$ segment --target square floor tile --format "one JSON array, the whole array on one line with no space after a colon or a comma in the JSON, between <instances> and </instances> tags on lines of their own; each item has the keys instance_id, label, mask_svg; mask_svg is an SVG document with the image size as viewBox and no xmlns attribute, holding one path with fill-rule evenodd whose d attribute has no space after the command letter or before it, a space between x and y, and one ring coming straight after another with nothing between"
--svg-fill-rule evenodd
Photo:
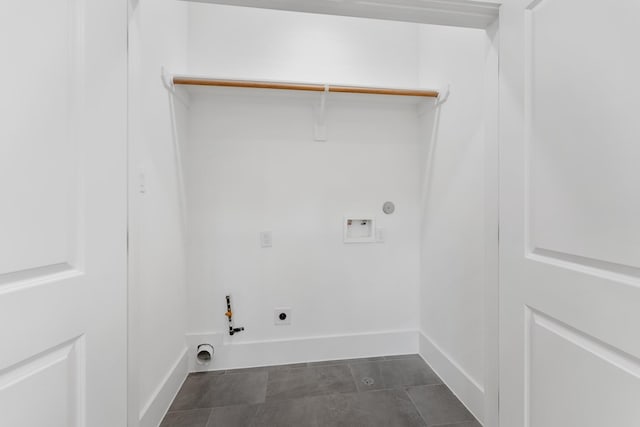
<instances>
[{"instance_id":1,"label":"square floor tile","mask_svg":"<svg viewBox=\"0 0 640 427\"><path fill-rule=\"evenodd\" d=\"M441 380L439 378L422 359L410 358L406 359L395 359L369 363L353 364L349 365L357 385L359 391L375 390L410 386L434 384L440 384Z\"/></svg>"},{"instance_id":2,"label":"square floor tile","mask_svg":"<svg viewBox=\"0 0 640 427\"><path fill-rule=\"evenodd\" d=\"M251 423L255 418L256 412L261 405L257 404L255 405L238 405L219 407L213 408L206 427L246 427L251 425Z\"/></svg>"},{"instance_id":3,"label":"square floor tile","mask_svg":"<svg viewBox=\"0 0 640 427\"><path fill-rule=\"evenodd\" d=\"M327 405L326 400L326 396L314 396L295 399L269 401L264 404L259 405L254 417L248 425L252 427L326 427L330 426L325 419Z\"/></svg>"},{"instance_id":4,"label":"square floor tile","mask_svg":"<svg viewBox=\"0 0 640 427\"><path fill-rule=\"evenodd\" d=\"M267 370L259 370L250 372L219 375L198 374L189 376L174 401L171 410L206 408L233 405L261 403L265 401L267 378Z\"/></svg>"},{"instance_id":5,"label":"square floor tile","mask_svg":"<svg viewBox=\"0 0 640 427\"><path fill-rule=\"evenodd\" d=\"M326 425L340 427L422 427L426 425L405 391L396 389L327 396L328 406L325 417Z\"/></svg>"},{"instance_id":6,"label":"square floor tile","mask_svg":"<svg viewBox=\"0 0 640 427\"><path fill-rule=\"evenodd\" d=\"M475 421L470 421L459 423L442 425L436 426L439 427L482 427L482 426L479 422L474 420Z\"/></svg>"},{"instance_id":7,"label":"square floor tile","mask_svg":"<svg viewBox=\"0 0 640 427\"><path fill-rule=\"evenodd\" d=\"M430 386L420 386L408 388L407 392L428 426L442 425L459 423L467 421L475 421L474 417L449 389L444 385L434 385Z\"/></svg>"},{"instance_id":8,"label":"square floor tile","mask_svg":"<svg viewBox=\"0 0 640 427\"><path fill-rule=\"evenodd\" d=\"M160 427L206 427L211 411L210 409L196 409L194 410L189 410L172 412L168 412L161 424Z\"/></svg>"},{"instance_id":9,"label":"square floor tile","mask_svg":"<svg viewBox=\"0 0 640 427\"><path fill-rule=\"evenodd\" d=\"M422 427L426 425L404 390L384 390L364 393L352 393L334 394L268 402L259 406L255 417L249 425L257 427L399 427Z\"/></svg>"},{"instance_id":10,"label":"square floor tile","mask_svg":"<svg viewBox=\"0 0 640 427\"><path fill-rule=\"evenodd\" d=\"M308 363L308 366L312 367L313 366L321 366L334 365L345 364L360 363L371 362L380 360L384 360L385 358L383 355L378 357L370 357L347 359L343 359L323 361L311 362Z\"/></svg>"},{"instance_id":11,"label":"square floor tile","mask_svg":"<svg viewBox=\"0 0 640 427\"><path fill-rule=\"evenodd\" d=\"M170 411L193 409L198 408L197 403L201 396L209 390L211 383L213 377L218 376L218 374L212 373L204 373L193 373L188 375L173 402L169 410Z\"/></svg>"},{"instance_id":12,"label":"square floor tile","mask_svg":"<svg viewBox=\"0 0 640 427\"><path fill-rule=\"evenodd\" d=\"M209 390L203 395L199 401L199 407L216 407L232 405L251 404L261 403L265 401L267 382L267 371L256 371L256 372L233 374L228 373L222 376L214 377Z\"/></svg>"},{"instance_id":13,"label":"square floor tile","mask_svg":"<svg viewBox=\"0 0 640 427\"><path fill-rule=\"evenodd\" d=\"M383 362L381 372L383 380L387 387L411 386L416 385L439 384L443 382L440 379L426 363L420 358L410 358L408 359L396 359Z\"/></svg>"},{"instance_id":14,"label":"square floor tile","mask_svg":"<svg viewBox=\"0 0 640 427\"><path fill-rule=\"evenodd\" d=\"M277 400L297 398L335 393L355 392L357 390L349 369L348 365L332 365L328 366L319 366L303 368L299 368L270 371L267 385L266 400Z\"/></svg>"}]
</instances>

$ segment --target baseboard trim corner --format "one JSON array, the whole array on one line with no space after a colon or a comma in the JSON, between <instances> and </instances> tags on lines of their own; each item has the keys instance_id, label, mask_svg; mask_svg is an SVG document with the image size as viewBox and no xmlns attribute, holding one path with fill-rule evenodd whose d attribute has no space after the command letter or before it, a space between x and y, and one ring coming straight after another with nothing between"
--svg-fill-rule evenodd
<instances>
[{"instance_id":1,"label":"baseboard trim corner","mask_svg":"<svg viewBox=\"0 0 640 427\"><path fill-rule=\"evenodd\" d=\"M139 427L157 427L159 426L183 383L188 373L187 350L186 346L181 352L179 356L162 380L154 392L140 411L139 420Z\"/></svg>"},{"instance_id":2,"label":"baseboard trim corner","mask_svg":"<svg viewBox=\"0 0 640 427\"><path fill-rule=\"evenodd\" d=\"M475 417L482 423L484 422L484 411L485 405L484 390L482 386L476 381L452 358L446 353L432 340L423 333L419 333L419 354Z\"/></svg>"}]
</instances>

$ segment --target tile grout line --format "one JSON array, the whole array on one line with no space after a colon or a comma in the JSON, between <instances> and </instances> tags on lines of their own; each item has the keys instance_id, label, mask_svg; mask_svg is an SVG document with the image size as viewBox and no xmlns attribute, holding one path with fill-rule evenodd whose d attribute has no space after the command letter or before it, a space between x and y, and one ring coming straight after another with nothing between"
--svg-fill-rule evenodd
<instances>
[{"instance_id":1,"label":"tile grout line","mask_svg":"<svg viewBox=\"0 0 640 427\"><path fill-rule=\"evenodd\" d=\"M409 399L409 400L418 414L423 421L426 427L430 427L427 422L427 421L424 417L421 412L418 408L414 400L408 391L408 388L405 387L403 390Z\"/></svg>"},{"instance_id":2,"label":"tile grout line","mask_svg":"<svg viewBox=\"0 0 640 427\"><path fill-rule=\"evenodd\" d=\"M361 392L356 378L353 370L351 364L347 364L351 377L354 382L354 385L356 389L356 393L357 393Z\"/></svg>"},{"instance_id":3,"label":"tile grout line","mask_svg":"<svg viewBox=\"0 0 640 427\"><path fill-rule=\"evenodd\" d=\"M270 371L268 370L267 369L266 374L265 390L264 397L264 401L260 404L266 404L267 402L268 393L270 377Z\"/></svg>"},{"instance_id":4,"label":"tile grout line","mask_svg":"<svg viewBox=\"0 0 640 427\"><path fill-rule=\"evenodd\" d=\"M474 419L475 420L470 420L462 421L451 423L440 424L436 424L428 426L426 427L456 427L465 424L476 422L478 422L478 421Z\"/></svg>"},{"instance_id":5,"label":"tile grout line","mask_svg":"<svg viewBox=\"0 0 640 427\"><path fill-rule=\"evenodd\" d=\"M473 414L470 414L474 418L470 420L463 420L443 423L435 424L428 424L426 420L422 415L415 402L412 397L408 391L409 388L426 387L444 386L448 390L450 391L449 387L442 383L438 384L431 384L416 386L409 386L404 389L410 400L420 415L427 425L427 427L455 427L467 423L479 422L478 421ZM459 399L455 398L460 402Z\"/></svg>"},{"instance_id":6,"label":"tile grout line","mask_svg":"<svg viewBox=\"0 0 640 427\"><path fill-rule=\"evenodd\" d=\"M213 425L212 418L213 418L214 408L210 408L210 410L209 415L205 424L205 427L209 426L211 422L211 425Z\"/></svg>"}]
</instances>

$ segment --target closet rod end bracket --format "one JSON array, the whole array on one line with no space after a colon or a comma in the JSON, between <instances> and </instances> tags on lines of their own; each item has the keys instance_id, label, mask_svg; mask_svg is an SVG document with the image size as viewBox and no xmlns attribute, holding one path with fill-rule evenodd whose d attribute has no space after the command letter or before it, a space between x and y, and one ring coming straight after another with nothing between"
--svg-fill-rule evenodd
<instances>
[{"instance_id":1,"label":"closet rod end bracket","mask_svg":"<svg viewBox=\"0 0 640 427\"><path fill-rule=\"evenodd\" d=\"M324 90L322 93L320 101L320 105L317 112L316 122L314 128L314 141L327 141L326 112L326 104L327 98L330 88L328 84L324 84Z\"/></svg>"},{"instance_id":2,"label":"closet rod end bracket","mask_svg":"<svg viewBox=\"0 0 640 427\"><path fill-rule=\"evenodd\" d=\"M173 76L169 73L167 71L163 65L161 68L161 79L164 86L170 93L175 93L175 86L173 82Z\"/></svg>"},{"instance_id":3,"label":"closet rod end bracket","mask_svg":"<svg viewBox=\"0 0 640 427\"><path fill-rule=\"evenodd\" d=\"M438 95L436 99L436 106L439 106L445 102L446 102L450 94L450 84L447 84L446 87L445 87L438 92Z\"/></svg>"}]
</instances>

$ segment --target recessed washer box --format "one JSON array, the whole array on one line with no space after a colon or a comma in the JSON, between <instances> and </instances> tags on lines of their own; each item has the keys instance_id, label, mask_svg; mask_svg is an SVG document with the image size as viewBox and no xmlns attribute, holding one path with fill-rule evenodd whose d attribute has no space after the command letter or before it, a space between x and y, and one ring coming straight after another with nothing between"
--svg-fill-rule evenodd
<instances>
[{"instance_id":1,"label":"recessed washer box","mask_svg":"<svg viewBox=\"0 0 640 427\"><path fill-rule=\"evenodd\" d=\"M347 215L344 218L343 230L344 228L344 243L371 243L376 242L376 233L375 216L369 215Z\"/></svg>"}]
</instances>

